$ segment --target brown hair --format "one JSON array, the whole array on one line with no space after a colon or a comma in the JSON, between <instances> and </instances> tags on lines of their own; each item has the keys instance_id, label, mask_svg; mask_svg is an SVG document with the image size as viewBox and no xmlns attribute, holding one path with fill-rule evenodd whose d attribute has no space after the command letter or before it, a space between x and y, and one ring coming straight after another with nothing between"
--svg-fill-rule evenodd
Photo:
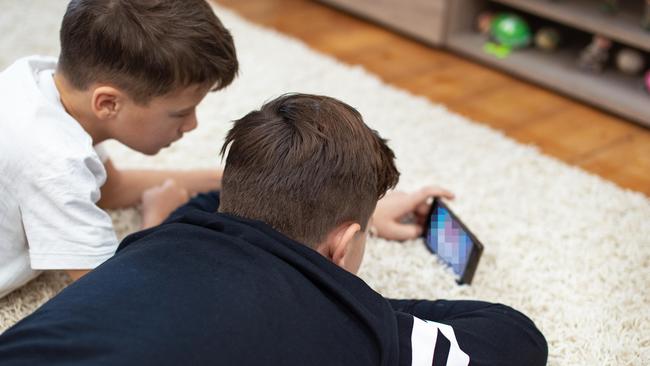
<instances>
[{"instance_id":1,"label":"brown hair","mask_svg":"<svg viewBox=\"0 0 650 366\"><path fill-rule=\"evenodd\" d=\"M314 247L325 239L326 235L337 226L346 222L358 222L364 231L378 200L398 182L399 174L394 164L394 154L377 132L365 125L358 111L346 104L330 97L300 94L287 94L269 102L237 121L228 133L221 151L223 156L230 145L223 176L220 211L265 222L292 239Z\"/></svg>"},{"instance_id":2,"label":"brown hair","mask_svg":"<svg viewBox=\"0 0 650 366\"><path fill-rule=\"evenodd\" d=\"M203 0L71 0L63 19L60 32L61 50L57 68L75 88L85 90L94 82L109 83L125 91L138 103L145 104L153 97L164 95L179 88L201 83L216 91L230 84L237 73L238 65L233 40L228 30L224 28L208 4Z\"/></svg>"}]
</instances>

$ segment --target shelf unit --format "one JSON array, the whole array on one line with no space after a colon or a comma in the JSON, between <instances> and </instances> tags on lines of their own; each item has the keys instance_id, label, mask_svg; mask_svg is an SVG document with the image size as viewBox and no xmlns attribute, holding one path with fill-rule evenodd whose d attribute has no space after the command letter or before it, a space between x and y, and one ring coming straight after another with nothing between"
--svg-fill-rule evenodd
<instances>
[{"instance_id":1,"label":"shelf unit","mask_svg":"<svg viewBox=\"0 0 650 366\"><path fill-rule=\"evenodd\" d=\"M636 1L631 8L626 2L621 5L624 6L617 15L608 15L599 10L595 0L566 0L558 2L553 2L546 0L494 0L493 2L503 4L548 19L591 33L599 33L613 40L645 51L650 52L650 33L640 27L640 14L642 14L642 1Z\"/></svg>"},{"instance_id":2,"label":"shelf unit","mask_svg":"<svg viewBox=\"0 0 650 366\"><path fill-rule=\"evenodd\" d=\"M443 43L445 20L449 0L317 0L319 1L374 21L426 43L439 46Z\"/></svg>"},{"instance_id":3,"label":"shelf unit","mask_svg":"<svg viewBox=\"0 0 650 366\"><path fill-rule=\"evenodd\" d=\"M576 65L580 49L565 49L550 53L531 48L516 51L504 59L499 59L484 52L485 37L475 31L474 24L477 15L492 4L500 4L589 33L597 33L607 36L617 42L650 53L650 33L640 27L641 9L624 8L616 16L604 14L598 9L597 2L586 0L566 0L558 2L552 2L544 0L501 0L487 1L465 0L451 0L450 5L445 44L450 49L482 62L615 113L650 127L650 96L643 88L641 78L624 75L614 70L607 70L601 74L594 74L582 71Z\"/></svg>"}]
</instances>

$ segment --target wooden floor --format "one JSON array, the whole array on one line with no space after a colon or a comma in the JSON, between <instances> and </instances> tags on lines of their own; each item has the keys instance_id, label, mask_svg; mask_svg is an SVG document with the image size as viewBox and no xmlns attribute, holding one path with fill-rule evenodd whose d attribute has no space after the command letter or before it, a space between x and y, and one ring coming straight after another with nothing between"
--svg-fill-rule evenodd
<instances>
[{"instance_id":1,"label":"wooden floor","mask_svg":"<svg viewBox=\"0 0 650 366\"><path fill-rule=\"evenodd\" d=\"M545 153L599 175L624 187L650 195L650 130L583 104L442 50L426 46L373 24L314 1L305 0L215 0L220 4L234 10L249 20L302 40L314 49L333 56L345 63L359 65L376 74L388 83L427 97L433 102L445 104L450 110L498 129L519 142L535 144Z\"/></svg>"}]
</instances>

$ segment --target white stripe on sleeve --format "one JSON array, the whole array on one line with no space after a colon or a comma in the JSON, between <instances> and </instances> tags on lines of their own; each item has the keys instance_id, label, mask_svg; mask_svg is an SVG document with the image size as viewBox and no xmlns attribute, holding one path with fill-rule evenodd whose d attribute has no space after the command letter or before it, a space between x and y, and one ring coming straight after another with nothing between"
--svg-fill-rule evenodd
<instances>
[{"instance_id":1,"label":"white stripe on sleeve","mask_svg":"<svg viewBox=\"0 0 650 366\"><path fill-rule=\"evenodd\" d=\"M449 341L450 345L446 362L446 366L468 366L470 358L467 354L460 349L453 329L451 326L431 321L426 321L413 316L413 328L411 337L412 355L412 366L432 366L435 352L446 352L446 350L436 349L436 345L443 342L438 342L438 331ZM445 366L443 365L433 365L436 366Z\"/></svg>"},{"instance_id":2,"label":"white stripe on sleeve","mask_svg":"<svg viewBox=\"0 0 650 366\"><path fill-rule=\"evenodd\" d=\"M412 357L412 366L431 366L433 362L434 347L436 343L438 333L437 328L418 318L413 317L413 328L411 337Z\"/></svg>"}]
</instances>

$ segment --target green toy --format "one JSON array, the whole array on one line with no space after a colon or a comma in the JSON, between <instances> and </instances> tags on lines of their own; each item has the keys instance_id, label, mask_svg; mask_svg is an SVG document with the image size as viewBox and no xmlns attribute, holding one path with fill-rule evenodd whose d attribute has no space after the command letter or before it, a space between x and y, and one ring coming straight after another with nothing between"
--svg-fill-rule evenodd
<instances>
[{"instance_id":1,"label":"green toy","mask_svg":"<svg viewBox=\"0 0 650 366\"><path fill-rule=\"evenodd\" d=\"M515 49L516 48L522 48L528 46L531 41L531 32L527 23L520 17L511 13L503 13L497 15L492 21L490 29L490 34L495 41L501 45Z\"/></svg>"},{"instance_id":2,"label":"green toy","mask_svg":"<svg viewBox=\"0 0 650 366\"><path fill-rule=\"evenodd\" d=\"M483 51L488 54L490 54L500 59L503 59L510 55L512 48L507 46L500 45L492 42L488 42L483 46Z\"/></svg>"}]
</instances>

